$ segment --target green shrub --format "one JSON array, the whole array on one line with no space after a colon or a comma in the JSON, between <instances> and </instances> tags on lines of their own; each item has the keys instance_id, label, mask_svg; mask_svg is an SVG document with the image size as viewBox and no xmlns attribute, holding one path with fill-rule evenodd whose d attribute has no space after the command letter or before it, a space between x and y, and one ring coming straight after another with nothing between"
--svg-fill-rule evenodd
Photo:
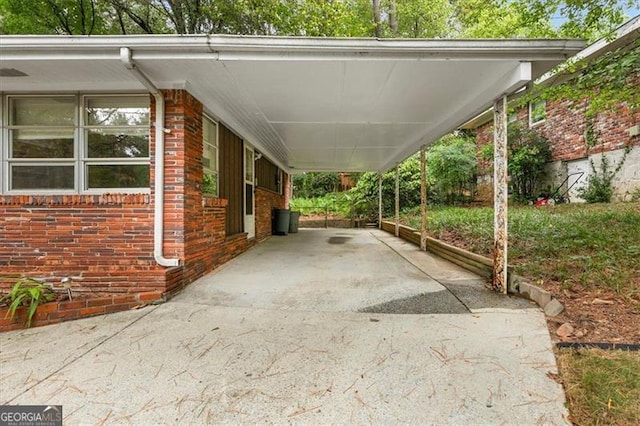
<instances>
[{"instance_id":1,"label":"green shrub","mask_svg":"<svg viewBox=\"0 0 640 426\"><path fill-rule=\"evenodd\" d=\"M431 195L446 204L454 204L467 201L474 191L477 167L476 145L474 141L465 137L450 136L442 139L427 151L427 169Z\"/></svg>"},{"instance_id":2,"label":"green shrub","mask_svg":"<svg viewBox=\"0 0 640 426\"><path fill-rule=\"evenodd\" d=\"M27 317L25 323L26 328L30 327L33 316L37 308L41 304L54 300L55 296L53 290L41 282L32 278L24 277L16 282L10 293L3 298L9 300L9 308L7 316L13 319L18 308L22 306L27 306Z\"/></svg>"},{"instance_id":3,"label":"green shrub","mask_svg":"<svg viewBox=\"0 0 640 426\"><path fill-rule=\"evenodd\" d=\"M600 168L596 169L593 160L590 160L590 165L592 172L587 181L587 185L578 189L579 196L589 203L610 203L613 193L613 182L616 176L621 169L626 159L629 149L626 149L622 158L614 170L611 170L611 166L607 155L602 153L600 163Z\"/></svg>"},{"instance_id":4,"label":"green shrub","mask_svg":"<svg viewBox=\"0 0 640 426\"><path fill-rule=\"evenodd\" d=\"M544 175L544 167L551 159L552 152L549 141L533 130L525 128L520 123L511 123L508 128L508 173L510 177L510 186L515 199L523 201L535 198L540 188L538 188L541 179ZM493 161L493 154L494 144L484 145L480 152L481 157L488 161Z\"/></svg>"}]
</instances>

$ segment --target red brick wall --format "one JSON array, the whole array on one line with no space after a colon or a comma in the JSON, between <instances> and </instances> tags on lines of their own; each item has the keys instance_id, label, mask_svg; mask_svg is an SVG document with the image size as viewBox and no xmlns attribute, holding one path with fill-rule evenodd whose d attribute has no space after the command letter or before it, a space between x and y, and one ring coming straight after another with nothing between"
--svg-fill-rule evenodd
<instances>
[{"instance_id":1,"label":"red brick wall","mask_svg":"<svg viewBox=\"0 0 640 426\"><path fill-rule=\"evenodd\" d=\"M281 209L285 208L285 203L284 196L274 192L261 188L256 188L255 193L255 201L256 207L255 211L256 223L256 240L261 241L272 235L272 209L277 208Z\"/></svg>"},{"instance_id":2,"label":"red brick wall","mask_svg":"<svg viewBox=\"0 0 640 426\"><path fill-rule=\"evenodd\" d=\"M98 297L59 302L50 302L39 305L32 319L31 326L39 326L57 323L70 320L123 311L144 306L162 299L162 292L152 292ZM0 308L0 332L22 329L27 318L27 307L21 307L16 310L14 318L10 318L8 314L8 308Z\"/></svg>"},{"instance_id":3,"label":"red brick wall","mask_svg":"<svg viewBox=\"0 0 640 426\"><path fill-rule=\"evenodd\" d=\"M549 140L553 148L553 161L569 161L587 157L590 154L613 151L621 149L628 145L640 146L640 138L636 137L631 138L628 132L629 128L640 123L640 110L633 111L625 105L621 105L616 112L598 114L594 121L594 129L597 136L597 145L588 149L584 135L587 128L586 121L584 117L585 106L576 107L567 101L554 101L547 103L547 120L533 127Z\"/></svg>"},{"instance_id":4,"label":"red brick wall","mask_svg":"<svg viewBox=\"0 0 640 426\"><path fill-rule=\"evenodd\" d=\"M587 145L585 138L586 122L584 116L586 105L582 103L573 103L569 101L561 100L559 101L548 101L546 106L547 120L533 126L532 129L538 132L548 139L553 148L553 154L552 161L567 161L585 158L590 154L619 150L629 145L640 146L640 137L630 137L628 132L629 128L640 123L640 110L632 110L622 103L615 112L598 114L594 121L594 128L598 136L598 144L594 147L587 150ZM476 129L478 149L493 140L493 121L484 124ZM524 126L528 127L528 107L517 110L518 119ZM632 84L640 85L640 71L632 82Z\"/></svg>"},{"instance_id":5,"label":"red brick wall","mask_svg":"<svg viewBox=\"0 0 640 426\"><path fill-rule=\"evenodd\" d=\"M180 289L246 250L255 242L249 241L244 233L228 237L225 233L225 221L228 200L202 196L202 121L203 105L185 90L170 90L165 92L166 112L166 128L171 131L165 138L165 183L165 257L176 256L182 258L182 266L170 274L167 281L166 291L172 293ZM220 167L226 166L222 161Z\"/></svg>"},{"instance_id":6,"label":"red brick wall","mask_svg":"<svg viewBox=\"0 0 640 426\"><path fill-rule=\"evenodd\" d=\"M109 195L28 196L0 196L0 275L15 274L27 274L34 277L45 277L56 284L64 276L82 276L84 280L75 282L74 286L100 291L114 292L147 292L164 288L165 268L159 267L153 258L153 210L147 194L117 194ZM15 279L0 279L0 286L7 288Z\"/></svg>"},{"instance_id":7,"label":"red brick wall","mask_svg":"<svg viewBox=\"0 0 640 426\"><path fill-rule=\"evenodd\" d=\"M283 187L284 199L284 204L285 208L289 208L290 202L291 196L292 198L292 180L290 175L288 174L283 172L283 177L284 183Z\"/></svg>"}]
</instances>

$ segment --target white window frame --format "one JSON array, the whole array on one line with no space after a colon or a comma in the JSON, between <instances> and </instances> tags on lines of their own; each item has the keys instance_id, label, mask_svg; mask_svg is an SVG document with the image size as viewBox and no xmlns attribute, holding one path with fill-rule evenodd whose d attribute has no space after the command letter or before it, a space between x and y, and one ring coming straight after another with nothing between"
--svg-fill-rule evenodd
<instances>
[{"instance_id":1,"label":"white window frame","mask_svg":"<svg viewBox=\"0 0 640 426\"><path fill-rule=\"evenodd\" d=\"M135 165L145 165L151 167L150 157L124 158L106 158L94 159L86 157L87 131L92 128L100 128L100 126L85 126L85 111L86 99L94 97L139 97L149 99L149 95L138 93L85 93L81 94L57 93L13 93L11 94L2 94L0 117L0 193L11 195L46 195L124 193L150 193L150 186L137 188L88 188L88 176L87 169L88 165L118 165L122 164ZM37 126L15 126L10 124L10 99L17 98L44 98L46 97L73 98L75 103L73 132L74 148L74 157L66 159L10 159L12 137L12 131L22 129L37 128ZM11 189L11 168L12 164L39 166L53 164L74 165L74 189ZM151 125L133 126L131 128L146 128L150 137ZM46 128L68 128L69 126L52 126Z\"/></svg>"},{"instance_id":2,"label":"white window frame","mask_svg":"<svg viewBox=\"0 0 640 426\"><path fill-rule=\"evenodd\" d=\"M215 152L215 164L216 168L215 170L205 167L203 162L202 174L203 172L203 180L205 174L211 174L216 176L216 189L215 193L203 193L203 195L219 198L220 190L220 174L219 151L219 131L220 127L219 123L207 114L203 114L202 126L203 130L202 137L203 158L204 156L204 151L206 146L212 147ZM211 122L215 127L215 141L205 140L205 135L204 128L208 125L207 121Z\"/></svg>"},{"instance_id":3,"label":"white window frame","mask_svg":"<svg viewBox=\"0 0 640 426\"><path fill-rule=\"evenodd\" d=\"M6 123L3 127L2 153L3 178L4 181L1 190L8 194L38 194L42 195L59 194L74 194L78 192L78 169L77 165L78 147L78 121L77 96L66 94L11 94L6 96L1 100L4 108L3 122ZM28 129L38 129L40 126L23 126L11 124L10 109L10 99L42 98L47 97L56 98L73 98L75 103L74 114L73 136L74 144L73 150L74 154L74 158L50 159L16 159L10 158L11 148L13 140L12 133L15 130ZM11 169L14 164L18 164L24 166L40 166L53 164L74 167L74 171L73 188L67 189L49 189L27 190L23 189L11 190ZM56 129L68 129L72 126L50 126L39 128Z\"/></svg>"},{"instance_id":4,"label":"white window frame","mask_svg":"<svg viewBox=\"0 0 640 426\"><path fill-rule=\"evenodd\" d=\"M547 117L546 100L542 99L538 99L540 100L533 101L529 103L529 127L533 127L542 123L546 121ZM536 121L534 121L533 112L535 108L536 105L540 105L541 103L543 106L544 113L544 117L543 118Z\"/></svg>"},{"instance_id":5,"label":"white window frame","mask_svg":"<svg viewBox=\"0 0 640 426\"><path fill-rule=\"evenodd\" d=\"M283 170L276 166L278 171L278 177L277 175L278 183L277 187L278 189L278 194L283 195L284 193L284 183L283 178L284 180L284 175Z\"/></svg>"}]
</instances>

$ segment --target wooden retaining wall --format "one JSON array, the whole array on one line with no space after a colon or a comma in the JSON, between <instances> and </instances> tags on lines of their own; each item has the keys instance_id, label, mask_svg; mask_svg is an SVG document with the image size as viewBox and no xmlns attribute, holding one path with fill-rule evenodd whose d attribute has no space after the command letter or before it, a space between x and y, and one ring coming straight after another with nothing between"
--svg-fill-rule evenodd
<instances>
[{"instance_id":1,"label":"wooden retaining wall","mask_svg":"<svg viewBox=\"0 0 640 426\"><path fill-rule=\"evenodd\" d=\"M449 261L481 276L490 279L492 278L493 268L492 261L487 258L457 247L448 244L433 238L427 237L426 244L427 250ZM420 245L420 232L408 226L399 225L399 237L418 246ZM382 230L394 234L395 232L395 223L388 221L382 221Z\"/></svg>"},{"instance_id":2,"label":"wooden retaining wall","mask_svg":"<svg viewBox=\"0 0 640 426\"><path fill-rule=\"evenodd\" d=\"M427 236L426 245L427 250L451 262L480 276L491 280L493 275L493 267L492 260L463 249L448 244ZM557 300L552 297L551 293L532 283L526 279L516 274L508 267L508 293L516 294L536 302L540 307L544 309L546 314L552 316L558 315L565 308ZM399 237L420 247L420 233L414 229L400 224L399 229ZM395 235L395 222L382 221L382 230Z\"/></svg>"}]
</instances>

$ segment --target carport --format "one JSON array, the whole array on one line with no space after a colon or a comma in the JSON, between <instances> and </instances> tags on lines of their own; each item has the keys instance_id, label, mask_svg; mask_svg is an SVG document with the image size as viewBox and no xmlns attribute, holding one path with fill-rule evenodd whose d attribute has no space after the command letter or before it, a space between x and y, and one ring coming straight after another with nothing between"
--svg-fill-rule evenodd
<instances>
[{"instance_id":1,"label":"carport","mask_svg":"<svg viewBox=\"0 0 640 426\"><path fill-rule=\"evenodd\" d=\"M185 88L200 100L207 111L236 131L289 174L308 171L386 171L491 106L495 112L494 199L495 213L494 287L497 291L507 292L507 246L506 99L584 47L583 42L575 40L393 40L224 36L187 36L5 37L2 42L2 90L13 93L43 91L138 91L143 88L157 95L159 89ZM163 266L176 266L179 260L163 258L163 172L154 174L159 203L155 203L155 257ZM159 143L164 140L161 103L157 101L155 135ZM157 149L155 161L161 171L164 164L164 150Z\"/></svg>"}]
</instances>

